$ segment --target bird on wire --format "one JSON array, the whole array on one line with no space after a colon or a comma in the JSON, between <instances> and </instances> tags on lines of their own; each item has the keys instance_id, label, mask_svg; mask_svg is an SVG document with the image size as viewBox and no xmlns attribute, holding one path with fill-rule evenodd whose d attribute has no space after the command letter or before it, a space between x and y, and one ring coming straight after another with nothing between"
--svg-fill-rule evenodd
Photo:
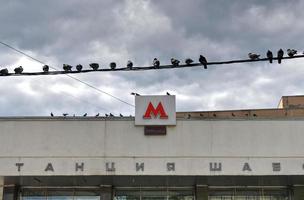
<instances>
[{"instance_id":1,"label":"bird on wire","mask_svg":"<svg viewBox=\"0 0 304 200\"><path fill-rule=\"evenodd\" d=\"M269 59L269 63L272 63L273 61L273 54L269 49L266 54L267 58Z\"/></svg>"},{"instance_id":2,"label":"bird on wire","mask_svg":"<svg viewBox=\"0 0 304 200\"><path fill-rule=\"evenodd\" d=\"M153 61L153 63L152 63L155 68L159 68L160 64L160 61L156 58L154 58Z\"/></svg>"},{"instance_id":3,"label":"bird on wire","mask_svg":"<svg viewBox=\"0 0 304 200\"><path fill-rule=\"evenodd\" d=\"M171 64L175 67L179 66L180 61L174 58L171 58Z\"/></svg>"},{"instance_id":4,"label":"bird on wire","mask_svg":"<svg viewBox=\"0 0 304 200\"><path fill-rule=\"evenodd\" d=\"M293 49L287 49L287 55L290 57L295 57L293 56L297 54L297 50Z\"/></svg>"},{"instance_id":5,"label":"bird on wire","mask_svg":"<svg viewBox=\"0 0 304 200\"><path fill-rule=\"evenodd\" d=\"M260 56L259 54L253 53L248 53L248 57L252 60L258 60Z\"/></svg>"},{"instance_id":6,"label":"bird on wire","mask_svg":"<svg viewBox=\"0 0 304 200\"><path fill-rule=\"evenodd\" d=\"M43 72L47 73L49 70L49 66L48 65L44 65L42 69L43 69Z\"/></svg>"},{"instance_id":7,"label":"bird on wire","mask_svg":"<svg viewBox=\"0 0 304 200\"><path fill-rule=\"evenodd\" d=\"M115 62L111 62L109 65L112 70L114 70L116 67L116 63Z\"/></svg>"},{"instance_id":8,"label":"bird on wire","mask_svg":"<svg viewBox=\"0 0 304 200\"><path fill-rule=\"evenodd\" d=\"M204 67L204 69L207 69L207 60L202 54L201 56L200 54L199 61Z\"/></svg>"},{"instance_id":9,"label":"bird on wire","mask_svg":"<svg viewBox=\"0 0 304 200\"><path fill-rule=\"evenodd\" d=\"M8 69L6 68L0 70L0 75L7 75L8 73Z\"/></svg>"},{"instance_id":10,"label":"bird on wire","mask_svg":"<svg viewBox=\"0 0 304 200\"><path fill-rule=\"evenodd\" d=\"M92 63L88 65L92 68L92 69L96 71L97 69L98 71L99 65L98 63Z\"/></svg>"},{"instance_id":11,"label":"bird on wire","mask_svg":"<svg viewBox=\"0 0 304 200\"><path fill-rule=\"evenodd\" d=\"M80 72L81 71L82 71L83 66L81 64L77 64L79 65L76 65L76 70Z\"/></svg>"},{"instance_id":12,"label":"bird on wire","mask_svg":"<svg viewBox=\"0 0 304 200\"><path fill-rule=\"evenodd\" d=\"M281 63L281 61L284 55L284 51L281 49L277 52L278 62L280 65Z\"/></svg>"},{"instance_id":13,"label":"bird on wire","mask_svg":"<svg viewBox=\"0 0 304 200\"><path fill-rule=\"evenodd\" d=\"M134 68L133 67L133 62L129 60L128 60L127 64L127 68L130 69Z\"/></svg>"},{"instance_id":14,"label":"bird on wire","mask_svg":"<svg viewBox=\"0 0 304 200\"><path fill-rule=\"evenodd\" d=\"M63 64L63 70L67 72L72 70L72 66L67 64Z\"/></svg>"},{"instance_id":15,"label":"bird on wire","mask_svg":"<svg viewBox=\"0 0 304 200\"><path fill-rule=\"evenodd\" d=\"M21 66L18 67L14 69L15 74L21 74L23 71L23 67Z\"/></svg>"},{"instance_id":16,"label":"bird on wire","mask_svg":"<svg viewBox=\"0 0 304 200\"><path fill-rule=\"evenodd\" d=\"M194 61L190 58L186 58L185 61L185 62L187 65L191 65Z\"/></svg>"}]
</instances>

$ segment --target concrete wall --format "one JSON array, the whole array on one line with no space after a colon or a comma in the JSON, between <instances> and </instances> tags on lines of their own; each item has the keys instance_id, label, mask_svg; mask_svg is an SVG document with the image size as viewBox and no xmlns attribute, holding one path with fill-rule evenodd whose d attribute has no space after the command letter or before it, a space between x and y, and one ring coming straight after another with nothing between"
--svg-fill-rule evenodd
<instances>
[{"instance_id":1,"label":"concrete wall","mask_svg":"<svg viewBox=\"0 0 304 200\"><path fill-rule=\"evenodd\" d=\"M143 127L139 126L135 127L133 120L97 120L88 118L87 120L49 119L0 119L0 175L77 175L81 174L92 175L112 174L127 175L163 175L167 174L178 175L243 175L304 174L303 166L304 160L304 120L300 119L296 120L291 119L285 120L177 120L177 126L167 127L167 136L145 136ZM217 163L222 165L222 170L210 171L210 163ZM75 170L75 163L84 163L85 167L81 169ZM140 163L144 163L144 169L135 167ZM53 170L47 165L51 163ZM18 169L17 163L22 163ZM272 164L279 163L279 167ZM109 170L112 166L116 170Z\"/></svg>"}]
</instances>

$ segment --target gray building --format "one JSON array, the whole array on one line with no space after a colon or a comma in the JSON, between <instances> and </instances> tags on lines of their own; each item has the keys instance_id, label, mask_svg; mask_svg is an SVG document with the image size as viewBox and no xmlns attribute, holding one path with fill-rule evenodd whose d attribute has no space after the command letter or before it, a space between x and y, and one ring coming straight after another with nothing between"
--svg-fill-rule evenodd
<instances>
[{"instance_id":1,"label":"gray building","mask_svg":"<svg viewBox=\"0 0 304 200\"><path fill-rule=\"evenodd\" d=\"M208 200L288 200L292 199L299 200L304 199L304 97L300 96L282 97L278 108L270 109L216 111L200 112L176 112L176 124L165 126L161 125L153 126L135 125L135 117L0 117L0 197L6 200L15 200L19 199L30 200L54 199L67 200L108 200L112 199L123 200Z\"/></svg>"}]
</instances>

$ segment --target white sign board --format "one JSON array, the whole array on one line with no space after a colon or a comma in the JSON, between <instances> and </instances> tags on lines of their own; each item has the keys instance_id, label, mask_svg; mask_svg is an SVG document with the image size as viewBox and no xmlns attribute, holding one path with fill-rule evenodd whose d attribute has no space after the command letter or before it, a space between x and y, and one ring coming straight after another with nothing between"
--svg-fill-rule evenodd
<instances>
[{"instance_id":1,"label":"white sign board","mask_svg":"<svg viewBox=\"0 0 304 200\"><path fill-rule=\"evenodd\" d=\"M175 96L171 95L166 95L164 96L135 96L135 125L176 125L176 111Z\"/></svg>"}]
</instances>

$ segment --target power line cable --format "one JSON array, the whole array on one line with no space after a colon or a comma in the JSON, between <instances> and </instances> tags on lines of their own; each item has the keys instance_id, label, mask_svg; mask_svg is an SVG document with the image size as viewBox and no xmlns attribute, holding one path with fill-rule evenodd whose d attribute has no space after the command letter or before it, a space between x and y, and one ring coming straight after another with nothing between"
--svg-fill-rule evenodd
<instances>
[{"instance_id":1,"label":"power line cable","mask_svg":"<svg viewBox=\"0 0 304 200\"><path fill-rule=\"evenodd\" d=\"M20 76L41 75L57 75L66 74L64 75L73 74L83 73L94 72L99 72L120 71L140 71L151 70L168 69L185 68L189 68L196 67L204 65L204 64L200 63L191 63L191 64L169 65L161 65L157 67L153 66L141 66L129 68L125 67L112 69L108 68L97 69L95 70L89 69L78 71L61 71L57 68L51 67L51 68L59 71L37 72L22 72L21 74L11 73L4 74L0 74L0 76ZM269 58L262 58L258 59L240 59L236 60L220 61L209 62L205 64L207 66L204 66L205 69L210 66L213 65L225 65L230 64L245 63L258 62L265 61L269 61ZM304 55L295 55L291 57L283 57L279 59L283 60L286 59L290 59L303 58L304 56ZM44 63L30 56L30 59L31 58L43 64L45 64ZM273 57L273 60L278 60L279 58L277 57ZM74 77L69 76L78 81L82 81ZM112 95L103 91L99 91L105 93L110 96ZM25 54L22 52L23 55L29 56L30 55ZM111 96L115 99L117 97Z\"/></svg>"},{"instance_id":2,"label":"power line cable","mask_svg":"<svg viewBox=\"0 0 304 200\"><path fill-rule=\"evenodd\" d=\"M89 87L99 92L107 95L117 100L130 106L135 107L134 105L127 102L113 95L98 88L86 82L72 76L68 74L64 74L67 76ZM41 64L46 65L47 65L46 63L42 61L37 59L30 55L8 44L1 41L0 40L0 44L1 44L23 55L30 58L35 61ZM55 70L59 70L59 69L55 67L49 66L51 68Z\"/></svg>"}]
</instances>

